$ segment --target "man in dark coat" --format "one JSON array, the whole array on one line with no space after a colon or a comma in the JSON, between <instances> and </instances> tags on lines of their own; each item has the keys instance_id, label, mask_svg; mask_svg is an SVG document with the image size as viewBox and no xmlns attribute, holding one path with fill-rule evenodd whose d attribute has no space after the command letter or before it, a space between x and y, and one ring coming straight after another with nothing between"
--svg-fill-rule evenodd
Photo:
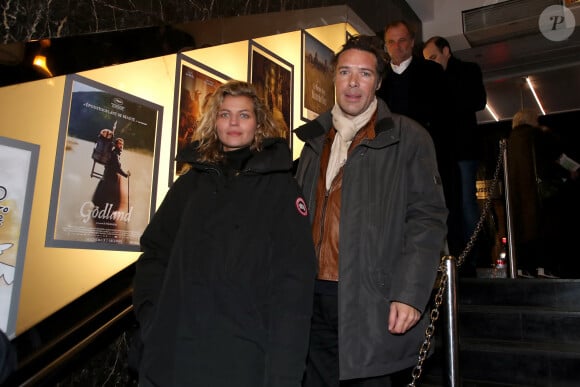
<instances>
[{"instance_id":1,"label":"man in dark coat","mask_svg":"<svg viewBox=\"0 0 580 387\"><path fill-rule=\"evenodd\" d=\"M391 374L416 364L419 348L429 321L428 302L435 279L446 230L445 221L447 214L432 140L424 128L409 118L391 113L385 103L375 96L386 65L380 40L375 36L356 36L348 40L335 58L335 72L336 106L313 121L297 129L296 134L305 144L301 154L296 176L303 189L313 224L312 230L318 258L318 267L307 369L303 387L335 387L339 385L374 386L389 385Z\"/></svg>"},{"instance_id":2,"label":"man in dark coat","mask_svg":"<svg viewBox=\"0 0 580 387\"><path fill-rule=\"evenodd\" d=\"M483 82L481 69L476 63L462 61L453 56L449 43L445 38L434 36L427 40L423 49L423 54L426 59L440 64L444 70L444 89L441 94L445 99L445 128L443 133L448 143L450 155L457 166L459 171L453 194L457 197L458 205L450 208L450 220L459 223L457 228L462 232L449 242L451 251L456 257L466 245L474 231L479 217L479 209L476 196L476 177L482 152L480 135L478 137L476 112L486 108L486 91ZM463 273L474 274L477 261L477 251L467 256Z\"/></svg>"},{"instance_id":3,"label":"man in dark coat","mask_svg":"<svg viewBox=\"0 0 580 387\"><path fill-rule=\"evenodd\" d=\"M381 85L376 94L386 102L391 112L404 115L413 119L423 126L433 137L437 151L438 143L437 130L442 120L440 116L442 107L440 94L442 89L443 73L442 67L413 54L415 39L414 31L406 21L395 21L385 27L384 38L385 48L389 58L389 62Z\"/></svg>"},{"instance_id":4,"label":"man in dark coat","mask_svg":"<svg viewBox=\"0 0 580 387\"><path fill-rule=\"evenodd\" d=\"M382 83L376 94L386 102L391 112L404 115L416 121L428 131L435 145L438 168L443 183L446 205L450 210L450 216L448 220L449 233L448 239L456 240L455 235L460 235L459 223L453 221L453 216L458 212L454 208L459 208L459 196L454 184L458 179L459 172L451 154L449 136L446 130L446 118L443 103L447 97L441 93L445 91L443 84L443 70L441 66L434 62L426 60L421 56L414 55L415 39L415 32L411 25L402 19L389 23L384 30L384 47L387 53L389 61Z\"/></svg>"}]
</instances>

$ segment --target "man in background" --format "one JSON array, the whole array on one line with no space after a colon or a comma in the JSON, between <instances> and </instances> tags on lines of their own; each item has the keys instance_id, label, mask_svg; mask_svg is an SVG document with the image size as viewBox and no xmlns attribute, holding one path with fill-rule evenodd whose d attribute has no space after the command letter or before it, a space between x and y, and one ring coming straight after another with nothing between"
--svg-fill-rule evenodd
<instances>
[{"instance_id":1,"label":"man in background","mask_svg":"<svg viewBox=\"0 0 580 387\"><path fill-rule=\"evenodd\" d=\"M451 155L450 141L445 130L446 122L443 102L446 98L444 94L445 90L443 86L443 68L435 62L425 60L422 56L414 54L415 40L415 31L409 23L403 20L397 20L387 25L384 30L384 48L389 60L381 87L377 92L377 96L385 101L392 112L409 117L421 124L430 134L435 146L438 168L442 181L446 205L450 210L448 221L448 239L461 240L459 223L451 219L457 216L459 206L458 189L453 186L459 173Z\"/></svg>"},{"instance_id":2,"label":"man in background","mask_svg":"<svg viewBox=\"0 0 580 387\"><path fill-rule=\"evenodd\" d=\"M423 49L423 55L425 59L438 63L444 70L443 86L445 90L444 110L446 114L445 135L449 142L449 150L458 171L457 182L453 183L454 189L459 205L455 207L450 207L450 222L458 222L460 235L450 235L449 242L451 253L457 256L466 245L474 231L479 217L479 210L476 194L476 177L482 152L480 135L478 137L476 112L486 108L486 93L479 64L462 61L453 56L449 42L442 37L434 36L427 40ZM477 251L467 255L461 273L467 276L475 276L475 270L477 263Z\"/></svg>"},{"instance_id":3,"label":"man in background","mask_svg":"<svg viewBox=\"0 0 580 387\"><path fill-rule=\"evenodd\" d=\"M416 121L429 131L437 147L438 127L442 119L440 115L441 88L443 77L442 67L413 54L415 42L415 33L411 26L405 21L399 20L386 25L384 32L384 46L389 58L389 64L380 88L376 95L386 102L391 112L408 116Z\"/></svg>"}]
</instances>

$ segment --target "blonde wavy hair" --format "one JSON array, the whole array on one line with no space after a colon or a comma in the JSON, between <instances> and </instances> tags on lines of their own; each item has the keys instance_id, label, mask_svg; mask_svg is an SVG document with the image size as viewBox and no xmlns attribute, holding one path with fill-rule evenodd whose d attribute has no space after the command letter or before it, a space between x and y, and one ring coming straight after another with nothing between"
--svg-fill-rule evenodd
<instances>
[{"instance_id":1,"label":"blonde wavy hair","mask_svg":"<svg viewBox=\"0 0 580 387\"><path fill-rule=\"evenodd\" d=\"M272 116L272 114L263 101L257 94L256 90L253 85L247 82L235 80L231 80L220 86L213 94L209 100L193 139L191 141L199 141L198 151L200 155L200 161L213 163L218 162L224 159L223 147L218 137L216 125L217 116L221 106L226 96L244 96L248 97L252 100L256 119L257 127L254 139L250 147L253 150L261 151L264 139L276 137L286 137L286 133L278 126Z\"/></svg>"},{"instance_id":2,"label":"blonde wavy hair","mask_svg":"<svg viewBox=\"0 0 580 387\"><path fill-rule=\"evenodd\" d=\"M512 128L522 125L539 126L538 119L538 114L534 110L530 109L522 109L514 114L512 121Z\"/></svg>"}]
</instances>

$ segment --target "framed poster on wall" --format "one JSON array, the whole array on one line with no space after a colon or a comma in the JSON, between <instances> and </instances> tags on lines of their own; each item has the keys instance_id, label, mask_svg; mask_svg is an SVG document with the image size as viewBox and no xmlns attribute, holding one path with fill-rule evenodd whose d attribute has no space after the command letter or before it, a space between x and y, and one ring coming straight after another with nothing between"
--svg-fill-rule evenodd
<instances>
[{"instance_id":1,"label":"framed poster on wall","mask_svg":"<svg viewBox=\"0 0 580 387\"><path fill-rule=\"evenodd\" d=\"M174 113L172 129L172 149L170 165L169 182L170 187L178 175L182 174L183 164L175 161L175 157L191 140L196 131L199 120L209 98L217 88L231 78L212 69L188 57L181 53L177 54L176 75L174 102Z\"/></svg>"},{"instance_id":2,"label":"framed poster on wall","mask_svg":"<svg viewBox=\"0 0 580 387\"><path fill-rule=\"evenodd\" d=\"M13 338L15 334L17 313L28 234L31 208L37 169L39 149L38 145L7 138L0 137L0 201L0 328L9 338Z\"/></svg>"},{"instance_id":3,"label":"framed poster on wall","mask_svg":"<svg viewBox=\"0 0 580 387\"><path fill-rule=\"evenodd\" d=\"M139 239L155 210L156 186L163 107L75 74L67 76L60 123L46 239L46 246L57 247L139 251Z\"/></svg>"},{"instance_id":4,"label":"framed poster on wall","mask_svg":"<svg viewBox=\"0 0 580 387\"><path fill-rule=\"evenodd\" d=\"M302 82L301 86L302 94L302 109L301 118L308 121L314 119L320 114L331 109L333 107L335 100L333 77L333 67L332 63L334 56L334 52L303 29L302 34Z\"/></svg>"},{"instance_id":5,"label":"framed poster on wall","mask_svg":"<svg viewBox=\"0 0 580 387\"><path fill-rule=\"evenodd\" d=\"M289 62L283 59L252 40L249 45L249 55L248 76L249 82L253 84L256 88L258 93L263 99L272 112L274 118L280 126L284 129L288 143L290 148L292 148L292 124L293 78L294 66Z\"/></svg>"}]
</instances>

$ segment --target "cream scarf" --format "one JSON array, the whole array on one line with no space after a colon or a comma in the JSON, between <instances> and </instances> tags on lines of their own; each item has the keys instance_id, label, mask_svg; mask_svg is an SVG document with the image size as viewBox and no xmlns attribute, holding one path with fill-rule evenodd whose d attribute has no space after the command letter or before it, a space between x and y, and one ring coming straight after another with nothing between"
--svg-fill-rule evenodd
<instances>
[{"instance_id":1,"label":"cream scarf","mask_svg":"<svg viewBox=\"0 0 580 387\"><path fill-rule=\"evenodd\" d=\"M375 97L371 103L365 111L355 117L347 116L336 103L331 112L332 115L333 125L337 132L333 141L326 173L326 189L329 189L333 180L346 161L348 154L348 150L357 132L366 125L373 115L377 106L377 100Z\"/></svg>"}]
</instances>

